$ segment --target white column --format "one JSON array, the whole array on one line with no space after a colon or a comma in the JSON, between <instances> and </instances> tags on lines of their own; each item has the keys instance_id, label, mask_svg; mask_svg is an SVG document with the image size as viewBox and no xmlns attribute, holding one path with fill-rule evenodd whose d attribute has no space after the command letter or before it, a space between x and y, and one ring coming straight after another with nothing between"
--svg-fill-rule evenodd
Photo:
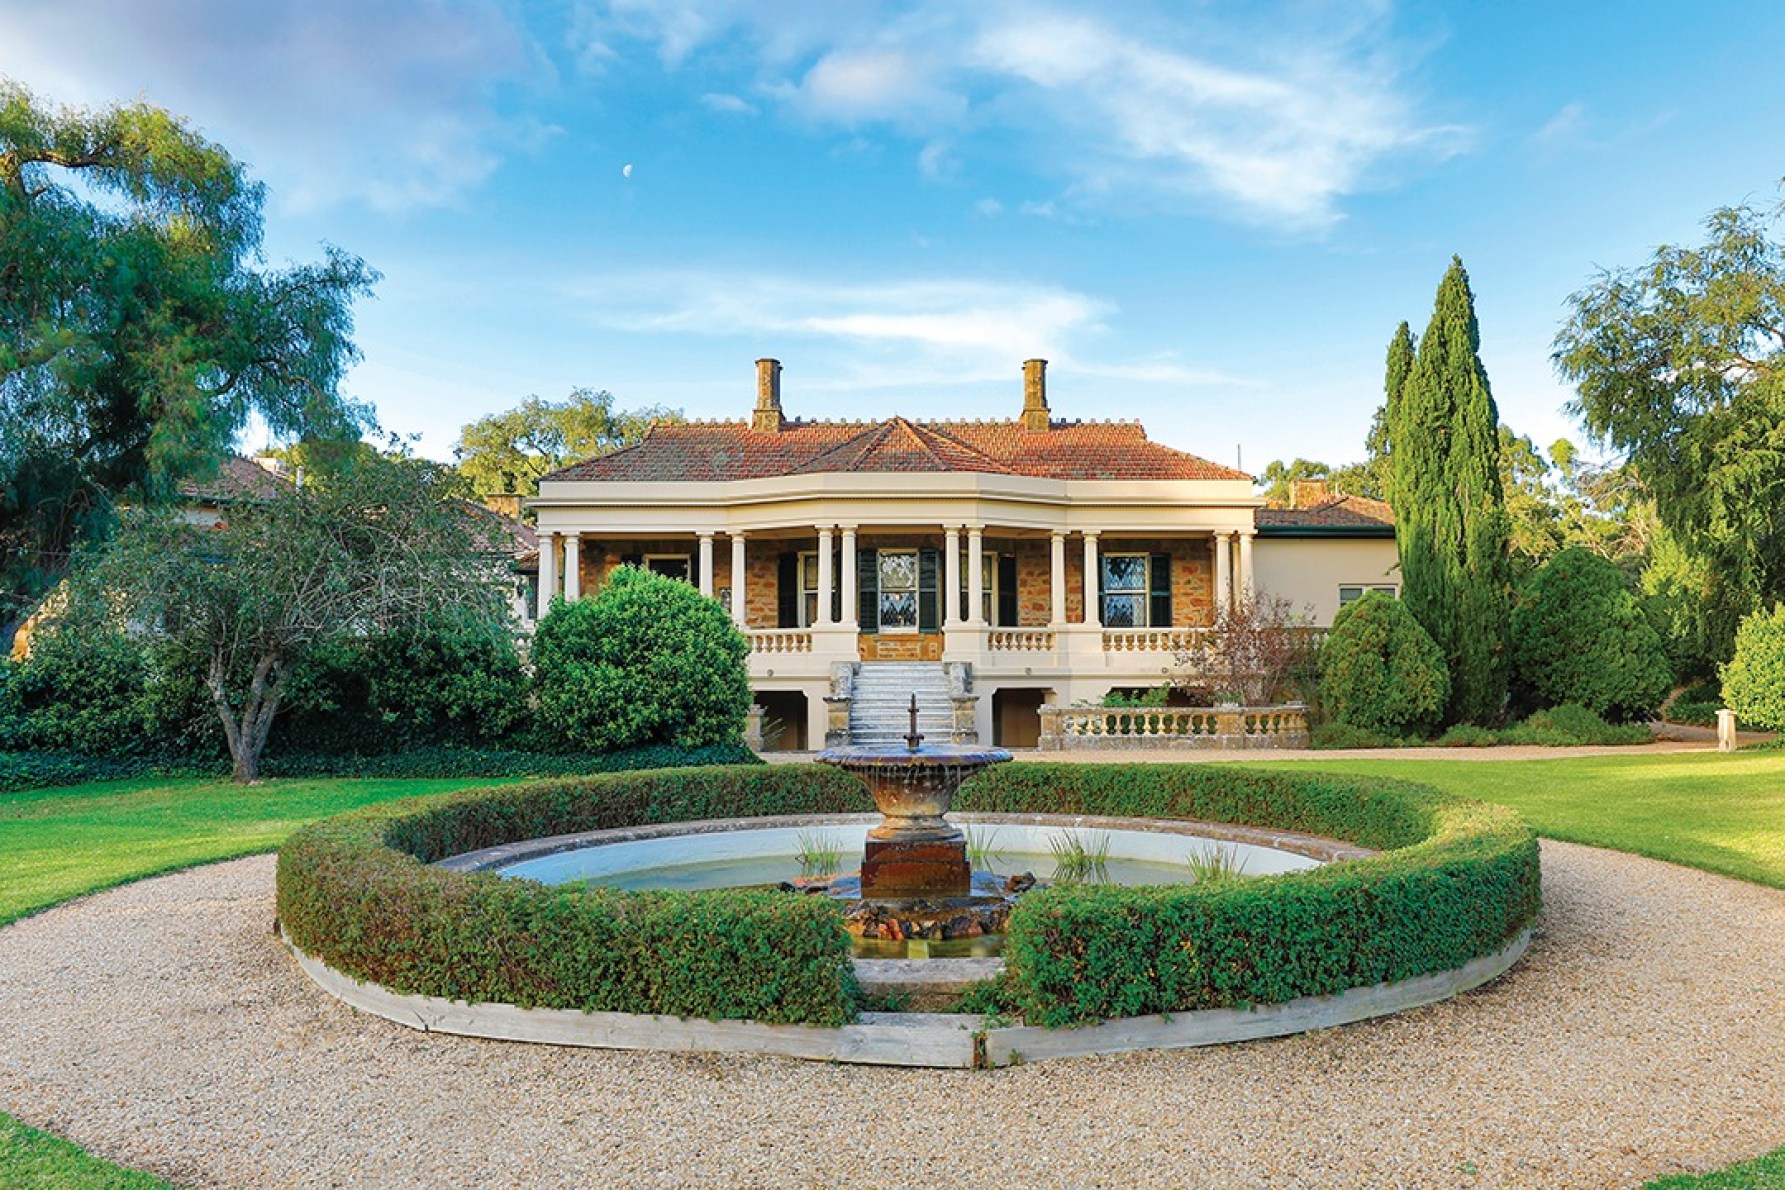
<instances>
[{"instance_id":1,"label":"white column","mask_svg":"<svg viewBox=\"0 0 1785 1190\"><path fill-rule=\"evenodd\" d=\"M1088 626L1101 628L1101 610L1098 597L1099 575L1098 534L1087 531L1084 535L1084 623Z\"/></svg>"},{"instance_id":2,"label":"white column","mask_svg":"<svg viewBox=\"0 0 1785 1190\"><path fill-rule=\"evenodd\" d=\"M961 620L960 536L958 527L948 526L945 530L945 544L944 591L942 624L944 628L956 626Z\"/></svg>"},{"instance_id":3,"label":"white column","mask_svg":"<svg viewBox=\"0 0 1785 1190\"><path fill-rule=\"evenodd\" d=\"M818 529L818 580L819 584L817 626L828 627L835 623L832 613L834 582L832 559L832 527L825 526Z\"/></svg>"},{"instance_id":4,"label":"white column","mask_svg":"<svg viewBox=\"0 0 1785 1190\"><path fill-rule=\"evenodd\" d=\"M538 538L539 544L539 567L538 612L541 618L548 612L557 587L557 574L556 557L557 537L553 534L540 534Z\"/></svg>"},{"instance_id":5,"label":"white column","mask_svg":"<svg viewBox=\"0 0 1785 1190\"><path fill-rule=\"evenodd\" d=\"M1051 616L1050 624L1056 628L1066 623L1065 533L1055 531L1051 536L1051 570L1050 574Z\"/></svg>"},{"instance_id":6,"label":"white column","mask_svg":"<svg viewBox=\"0 0 1785 1190\"><path fill-rule=\"evenodd\" d=\"M742 628L747 626L746 576L747 572L746 535L734 531L731 535L731 613L734 623Z\"/></svg>"},{"instance_id":7,"label":"white column","mask_svg":"<svg viewBox=\"0 0 1785 1190\"><path fill-rule=\"evenodd\" d=\"M1214 598L1214 611L1217 620L1232 609L1231 542L1233 534L1229 532L1217 532L1214 536L1215 583Z\"/></svg>"},{"instance_id":8,"label":"white column","mask_svg":"<svg viewBox=\"0 0 1785 1190\"><path fill-rule=\"evenodd\" d=\"M711 598L714 593L714 531L698 531L698 585L702 595Z\"/></svg>"},{"instance_id":9,"label":"white column","mask_svg":"<svg viewBox=\"0 0 1785 1190\"><path fill-rule=\"evenodd\" d=\"M845 625L857 624L859 617L859 600L858 581L859 565L857 549L857 528L851 525L842 527L841 586L842 590L841 607L842 612L841 623Z\"/></svg>"},{"instance_id":10,"label":"white column","mask_svg":"<svg viewBox=\"0 0 1785 1190\"><path fill-rule=\"evenodd\" d=\"M580 534L573 533L566 536L564 540L564 574L563 579L564 597L566 601L574 601L580 598Z\"/></svg>"},{"instance_id":11,"label":"white column","mask_svg":"<svg viewBox=\"0 0 1785 1190\"><path fill-rule=\"evenodd\" d=\"M1249 603L1253 594L1252 561L1252 549L1254 533L1250 530L1239 532L1238 590L1236 594L1236 607L1242 607Z\"/></svg>"},{"instance_id":12,"label":"white column","mask_svg":"<svg viewBox=\"0 0 1785 1190\"><path fill-rule=\"evenodd\" d=\"M987 623L983 613L983 528L979 526L968 526L968 604L966 622L971 625L983 626Z\"/></svg>"}]
</instances>

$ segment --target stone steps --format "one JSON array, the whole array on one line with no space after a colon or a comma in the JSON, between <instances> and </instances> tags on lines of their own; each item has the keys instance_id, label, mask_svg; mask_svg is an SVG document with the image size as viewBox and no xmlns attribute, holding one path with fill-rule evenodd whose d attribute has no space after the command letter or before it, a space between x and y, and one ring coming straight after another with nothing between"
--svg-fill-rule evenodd
<instances>
[{"instance_id":1,"label":"stone steps","mask_svg":"<svg viewBox=\"0 0 1785 1190\"><path fill-rule=\"evenodd\" d=\"M904 662L863 662L855 673L850 708L850 736L852 744L901 744L910 729L909 706L913 693L918 697L918 730L929 742L946 742L951 738L954 720L948 680L940 663Z\"/></svg>"}]
</instances>

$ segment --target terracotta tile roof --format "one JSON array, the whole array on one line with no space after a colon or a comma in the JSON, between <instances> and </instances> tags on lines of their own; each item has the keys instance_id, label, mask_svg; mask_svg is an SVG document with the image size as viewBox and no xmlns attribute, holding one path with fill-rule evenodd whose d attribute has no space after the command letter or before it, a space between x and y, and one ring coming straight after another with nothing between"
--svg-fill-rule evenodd
<instances>
[{"instance_id":1,"label":"terracotta tile roof","mask_svg":"<svg viewBox=\"0 0 1785 1190\"><path fill-rule=\"evenodd\" d=\"M1395 520L1391 506L1385 502L1368 497L1335 493L1308 507L1299 509L1263 508L1256 510L1255 523L1262 530L1324 529L1381 530L1392 532Z\"/></svg>"},{"instance_id":2,"label":"terracotta tile roof","mask_svg":"<svg viewBox=\"0 0 1785 1190\"><path fill-rule=\"evenodd\" d=\"M898 417L872 423L790 422L779 432L756 432L743 422L659 423L644 440L630 447L573 465L545 477L544 481L725 481L832 472L876 473L973 472L1075 480L1212 480L1251 479L1247 474L1148 440L1142 426L1131 422L1053 422L1046 432L1025 430L1018 421L956 422L915 422Z\"/></svg>"},{"instance_id":3,"label":"terracotta tile roof","mask_svg":"<svg viewBox=\"0 0 1785 1190\"><path fill-rule=\"evenodd\" d=\"M218 504L241 500L268 500L285 488L289 481L270 472L249 459L231 455L221 463L215 476L208 479L190 480L181 483L178 490L182 499L198 504Z\"/></svg>"}]
</instances>

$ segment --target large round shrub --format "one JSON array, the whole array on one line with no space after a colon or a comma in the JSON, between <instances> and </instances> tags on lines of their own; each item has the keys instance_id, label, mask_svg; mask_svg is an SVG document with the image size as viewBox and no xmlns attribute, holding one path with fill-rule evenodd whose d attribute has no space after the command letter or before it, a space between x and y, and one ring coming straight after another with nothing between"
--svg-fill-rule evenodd
<instances>
[{"instance_id":1,"label":"large round shrub","mask_svg":"<svg viewBox=\"0 0 1785 1190\"><path fill-rule=\"evenodd\" d=\"M1733 657L1721 669L1724 701L1742 723L1785 730L1785 604L1777 604L1769 611L1755 611L1742 621L1736 634Z\"/></svg>"},{"instance_id":2,"label":"large round shrub","mask_svg":"<svg viewBox=\"0 0 1785 1190\"><path fill-rule=\"evenodd\" d=\"M721 607L688 584L632 567L621 567L594 598L556 604L538 626L533 647L541 727L570 747L598 751L661 744L695 747L740 740L751 699L746 670L748 643Z\"/></svg>"},{"instance_id":3,"label":"large round shrub","mask_svg":"<svg viewBox=\"0 0 1785 1190\"><path fill-rule=\"evenodd\" d=\"M1335 721L1389 735L1426 732L1436 725L1449 699L1450 680L1446 664L1436 644L1400 601L1383 592L1372 592L1340 609L1320 655L1322 701Z\"/></svg>"},{"instance_id":4,"label":"large round shrub","mask_svg":"<svg viewBox=\"0 0 1785 1190\"><path fill-rule=\"evenodd\" d=\"M1578 704L1614 721L1650 717L1670 690L1672 678L1663 643L1615 565L1587 550L1575 546L1558 554L1530 577L1511 616L1515 674L1522 694L1539 707Z\"/></svg>"}]
</instances>

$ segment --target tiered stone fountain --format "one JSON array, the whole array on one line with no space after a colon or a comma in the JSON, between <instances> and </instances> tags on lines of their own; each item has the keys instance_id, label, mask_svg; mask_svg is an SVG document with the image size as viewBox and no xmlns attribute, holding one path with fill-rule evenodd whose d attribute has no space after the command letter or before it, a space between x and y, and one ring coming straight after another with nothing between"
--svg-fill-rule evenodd
<instances>
[{"instance_id":1,"label":"tiered stone fountain","mask_svg":"<svg viewBox=\"0 0 1785 1190\"><path fill-rule=\"evenodd\" d=\"M985 888L976 887L963 832L945 819L962 782L990 765L1011 760L1008 750L954 745L925 745L917 729L917 702L914 694L909 710L911 725L904 749L865 745L828 749L816 758L858 776L867 785L884 820L869 831L859 878L859 900L847 914L851 930L864 937L941 939L1001 932L1014 893L1034 882L1020 880L1001 888L994 877L982 877ZM853 891L845 877L824 887L832 895L849 896Z\"/></svg>"}]
</instances>

